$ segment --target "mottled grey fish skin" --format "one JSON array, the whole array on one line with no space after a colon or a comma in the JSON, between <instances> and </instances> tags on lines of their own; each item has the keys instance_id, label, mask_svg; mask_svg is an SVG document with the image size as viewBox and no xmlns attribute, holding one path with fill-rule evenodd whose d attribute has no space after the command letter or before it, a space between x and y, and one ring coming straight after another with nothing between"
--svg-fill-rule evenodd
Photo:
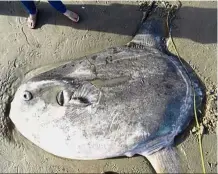
<instances>
[{"instance_id":1,"label":"mottled grey fish skin","mask_svg":"<svg viewBox=\"0 0 218 174\"><path fill-rule=\"evenodd\" d=\"M126 155L130 156L137 154L147 155L171 143L172 142L167 140L158 142L155 148L153 143L149 146L148 142L152 136L169 136L170 140L174 138L177 133L179 119L192 108L192 93L190 87L190 82L185 73L181 71L173 58L170 58L155 49L150 48L146 49L135 49L127 47L116 47L104 51L104 52L92 55L65 65L37 76L29 80L15 96L14 102L17 106L18 101L16 101L17 95L22 95L22 90L27 90L31 92L34 98L31 101L18 102L22 104L16 108L12 106L11 113L18 113L21 109L28 113L26 118L23 116L16 119L17 115L11 115L12 119L19 129L19 124L21 133L40 147L56 155L68 158L81 159L98 159ZM56 101L57 93L63 90L71 96L70 99L64 106L59 106ZM58 154L62 145L52 150L52 144L47 141L53 141L64 142L66 152ZM84 97L89 101L88 105L76 104L73 99L75 95ZM30 130L26 134L26 127L32 118L37 130ZM61 140L57 140L57 136L53 136L55 131L62 135ZM58 116L50 108L62 111ZM28 87L28 83L36 88L34 90ZM38 111L31 115L31 109L36 110ZM89 96L87 95L92 91L93 95ZM87 93L83 91L92 89ZM37 105L42 101L43 105ZM162 130L164 123L167 123Z\"/></svg>"}]
</instances>

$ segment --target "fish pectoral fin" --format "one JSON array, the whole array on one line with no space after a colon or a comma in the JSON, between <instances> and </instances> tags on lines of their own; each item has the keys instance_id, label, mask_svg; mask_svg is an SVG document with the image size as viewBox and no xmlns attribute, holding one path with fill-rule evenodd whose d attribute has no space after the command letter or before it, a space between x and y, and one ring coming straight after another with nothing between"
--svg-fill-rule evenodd
<instances>
[{"instance_id":1,"label":"fish pectoral fin","mask_svg":"<svg viewBox=\"0 0 218 174\"><path fill-rule=\"evenodd\" d=\"M90 105L97 104L99 102L101 94L101 91L93 85L92 84L87 82L80 86L74 93L71 98L70 103L76 105L81 106L85 106L83 107Z\"/></svg>"}]
</instances>

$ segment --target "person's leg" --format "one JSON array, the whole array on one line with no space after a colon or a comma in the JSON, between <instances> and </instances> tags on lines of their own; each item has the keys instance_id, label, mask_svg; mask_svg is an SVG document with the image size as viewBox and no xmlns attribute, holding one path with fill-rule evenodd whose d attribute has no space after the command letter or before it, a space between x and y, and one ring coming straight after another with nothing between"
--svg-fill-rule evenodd
<instances>
[{"instance_id":1,"label":"person's leg","mask_svg":"<svg viewBox=\"0 0 218 174\"><path fill-rule=\"evenodd\" d=\"M26 8L29 14L29 16L27 20L28 26L28 27L32 29L35 28L37 17L37 12L38 12L36 7L33 1L27 1L21 0L21 2Z\"/></svg>"},{"instance_id":2,"label":"person's leg","mask_svg":"<svg viewBox=\"0 0 218 174\"><path fill-rule=\"evenodd\" d=\"M57 1L48 1L51 5L52 6L58 11L66 16L71 20L74 22L78 22L79 20L79 16L75 13L67 9L66 6L59 0L55 0Z\"/></svg>"},{"instance_id":3,"label":"person's leg","mask_svg":"<svg viewBox=\"0 0 218 174\"><path fill-rule=\"evenodd\" d=\"M52 6L58 11L61 13L65 13L67 10L65 6L60 0L55 0L57 1L48 1L50 4Z\"/></svg>"},{"instance_id":4,"label":"person's leg","mask_svg":"<svg viewBox=\"0 0 218 174\"><path fill-rule=\"evenodd\" d=\"M21 0L21 2L26 8L29 14L36 14L36 10L37 11L36 7L34 3L34 1L29 1Z\"/></svg>"}]
</instances>

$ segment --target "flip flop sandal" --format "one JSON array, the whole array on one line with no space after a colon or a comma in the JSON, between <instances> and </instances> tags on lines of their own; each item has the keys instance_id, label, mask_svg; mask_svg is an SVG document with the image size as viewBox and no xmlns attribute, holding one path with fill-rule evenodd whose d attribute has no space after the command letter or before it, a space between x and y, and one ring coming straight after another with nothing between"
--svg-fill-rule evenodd
<instances>
[{"instance_id":1,"label":"flip flop sandal","mask_svg":"<svg viewBox=\"0 0 218 174\"><path fill-rule=\"evenodd\" d=\"M69 17L69 16L67 17L75 23L78 23L80 18L79 19L79 15L77 13L70 11L78 16L76 17L78 18Z\"/></svg>"},{"instance_id":2,"label":"flip flop sandal","mask_svg":"<svg viewBox=\"0 0 218 174\"><path fill-rule=\"evenodd\" d=\"M78 16L76 20L73 20L73 22L78 23L80 18L79 19L79 15L76 16Z\"/></svg>"}]
</instances>

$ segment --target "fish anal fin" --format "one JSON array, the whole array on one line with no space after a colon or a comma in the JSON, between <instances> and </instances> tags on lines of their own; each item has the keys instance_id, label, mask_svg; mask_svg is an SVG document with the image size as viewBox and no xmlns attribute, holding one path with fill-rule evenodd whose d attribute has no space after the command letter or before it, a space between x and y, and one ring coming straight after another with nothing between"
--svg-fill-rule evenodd
<instances>
[{"instance_id":1,"label":"fish anal fin","mask_svg":"<svg viewBox=\"0 0 218 174\"><path fill-rule=\"evenodd\" d=\"M180 159L175 147L167 147L149 155L145 155L145 156L149 161L156 172L157 173L183 173L184 171L183 167L182 167Z\"/></svg>"}]
</instances>

